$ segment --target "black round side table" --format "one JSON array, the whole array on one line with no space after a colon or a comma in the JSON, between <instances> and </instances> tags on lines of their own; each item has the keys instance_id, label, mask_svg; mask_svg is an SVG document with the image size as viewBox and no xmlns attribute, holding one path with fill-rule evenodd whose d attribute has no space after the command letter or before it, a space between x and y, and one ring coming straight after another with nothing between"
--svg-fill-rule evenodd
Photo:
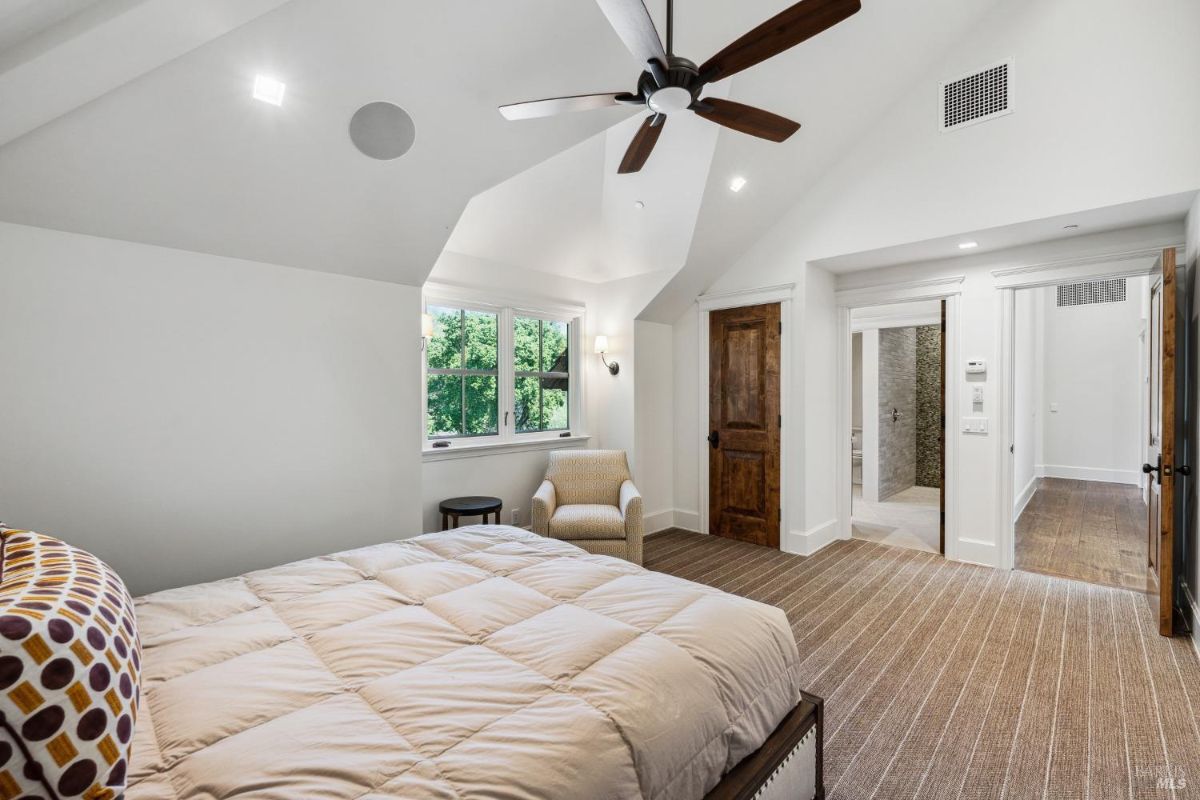
<instances>
[{"instance_id":1,"label":"black round side table","mask_svg":"<svg viewBox=\"0 0 1200 800\"><path fill-rule=\"evenodd\" d=\"M443 501L439 505L439 510L442 515L442 531L459 527L459 518L463 516L481 516L484 524L488 523L488 514L495 514L495 524L500 524L500 512L502 508L501 498L484 496L454 497ZM448 520L454 521L452 527Z\"/></svg>"}]
</instances>

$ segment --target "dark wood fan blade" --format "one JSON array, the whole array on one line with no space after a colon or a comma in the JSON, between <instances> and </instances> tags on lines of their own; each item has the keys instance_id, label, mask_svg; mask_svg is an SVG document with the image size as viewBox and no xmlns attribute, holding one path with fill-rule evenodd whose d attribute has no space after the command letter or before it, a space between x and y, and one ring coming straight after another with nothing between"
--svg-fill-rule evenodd
<instances>
[{"instance_id":1,"label":"dark wood fan blade","mask_svg":"<svg viewBox=\"0 0 1200 800\"><path fill-rule=\"evenodd\" d=\"M627 93L612 93L608 94L595 94L553 98L506 105L499 108L500 113L509 121L530 119L551 116L565 113L592 110L622 104L632 96Z\"/></svg>"},{"instance_id":2,"label":"dark wood fan blade","mask_svg":"<svg viewBox=\"0 0 1200 800\"><path fill-rule=\"evenodd\" d=\"M860 0L802 0L744 35L711 58L700 67L700 75L705 82L721 80L777 55L833 26L858 12L861 7Z\"/></svg>"},{"instance_id":3,"label":"dark wood fan blade","mask_svg":"<svg viewBox=\"0 0 1200 800\"><path fill-rule=\"evenodd\" d=\"M750 106L718 98L705 98L700 106L695 109L697 114L718 124L737 131L775 142L783 142L800 129L800 124L778 115Z\"/></svg>"},{"instance_id":4,"label":"dark wood fan blade","mask_svg":"<svg viewBox=\"0 0 1200 800\"><path fill-rule=\"evenodd\" d=\"M644 70L649 61L656 60L665 65L669 62L661 40L643 0L597 0L598 5L607 18L612 27Z\"/></svg>"},{"instance_id":5,"label":"dark wood fan blade","mask_svg":"<svg viewBox=\"0 0 1200 800\"><path fill-rule=\"evenodd\" d=\"M618 170L618 174L627 174L637 172L642 169L653 150L663 129L665 120L661 115L654 115L646 118L627 150Z\"/></svg>"}]
</instances>

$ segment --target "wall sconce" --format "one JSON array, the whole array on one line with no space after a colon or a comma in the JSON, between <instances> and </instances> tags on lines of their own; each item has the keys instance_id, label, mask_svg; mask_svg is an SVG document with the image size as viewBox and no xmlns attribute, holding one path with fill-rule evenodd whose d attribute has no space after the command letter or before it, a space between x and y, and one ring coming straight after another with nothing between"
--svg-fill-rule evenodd
<instances>
[{"instance_id":1,"label":"wall sconce","mask_svg":"<svg viewBox=\"0 0 1200 800\"><path fill-rule=\"evenodd\" d=\"M422 336L421 345L422 352L426 349L428 341L434 334L434 320L431 314L423 313L421 317Z\"/></svg>"},{"instance_id":2,"label":"wall sconce","mask_svg":"<svg viewBox=\"0 0 1200 800\"><path fill-rule=\"evenodd\" d=\"M612 375L617 375L619 371L619 364L615 361L609 362L604 358L608 347L608 340L606 335L596 335L594 343L594 352L601 356L602 362Z\"/></svg>"}]
</instances>

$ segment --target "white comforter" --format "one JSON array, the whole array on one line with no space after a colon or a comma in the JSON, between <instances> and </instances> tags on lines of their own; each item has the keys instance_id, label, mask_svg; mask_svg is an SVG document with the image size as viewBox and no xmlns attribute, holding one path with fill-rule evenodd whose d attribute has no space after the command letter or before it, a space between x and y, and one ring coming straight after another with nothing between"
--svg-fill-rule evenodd
<instances>
[{"instance_id":1,"label":"white comforter","mask_svg":"<svg viewBox=\"0 0 1200 800\"><path fill-rule=\"evenodd\" d=\"M383 798L700 798L729 768L757 748L798 700L796 645L782 611L506 526L477 526L317 558L218 582L156 593L136 600L144 651L142 712L136 733L128 798L245 798L377 800Z\"/></svg>"}]
</instances>

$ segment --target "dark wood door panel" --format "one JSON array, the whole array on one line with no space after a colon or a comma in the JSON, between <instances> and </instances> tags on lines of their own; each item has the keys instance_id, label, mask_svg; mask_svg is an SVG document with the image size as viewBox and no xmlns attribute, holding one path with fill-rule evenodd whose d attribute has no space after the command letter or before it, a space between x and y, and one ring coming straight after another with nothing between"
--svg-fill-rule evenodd
<instances>
[{"instance_id":1,"label":"dark wood door panel","mask_svg":"<svg viewBox=\"0 0 1200 800\"><path fill-rule=\"evenodd\" d=\"M722 393L724 406L722 416L723 427L735 429L762 431L766 429L765 405L763 395L765 345L761 321L752 321L746 323L725 325L723 381L727 389Z\"/></svg>"},{"instance_id":2,"label":"dark wood door panel","mask_svg":"<svg viewBox=\"0 0 1200 800\"><path fill-rule=\"evenodd\" d=\"M780 304L772 304L715 311L710 314L710 390L709 523L710 533L772 547L779 547L780 509Z\"/></svg>"},{"instance_id":3,"label":"dark wood door panel","mask_svg":"<svg viewBox=\"0 0 1200 800\"><path fill-rule=\"evenodd\" d=\"M766 459L761 452L736 451L723 446L719 452L722 459L722 488L724 511L765 520L767 512L766 489Z\"/></svg>"}]
</instances>

